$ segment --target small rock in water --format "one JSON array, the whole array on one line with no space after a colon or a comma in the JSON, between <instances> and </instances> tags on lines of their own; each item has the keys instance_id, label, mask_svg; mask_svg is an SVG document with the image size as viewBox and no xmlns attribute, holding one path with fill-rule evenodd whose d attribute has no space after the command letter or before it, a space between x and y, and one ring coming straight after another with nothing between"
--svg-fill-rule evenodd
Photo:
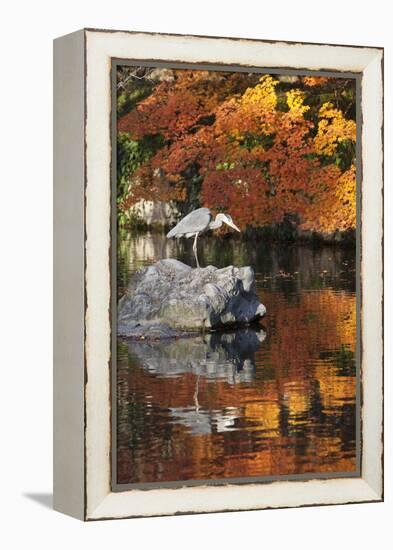
<instances>
[{"instance_id":1,"label":"small rock in water","mask_svg":"<svg viewBox=\"0 0 393 550\"><path fill-rule=\"evenodd\" d=\"M181 336L185 333L209 331L233 325L246 325L264 316L266 312L265 306L260 302L255 291L255 276L251 267L238 268L231 266L221 269L212 266L194 269L173 258L159 261L153 265L138 271L130 283L126 293L119 301L118 310L118 334L122 336L157 339Z\"/></svg>"}]
</instances>

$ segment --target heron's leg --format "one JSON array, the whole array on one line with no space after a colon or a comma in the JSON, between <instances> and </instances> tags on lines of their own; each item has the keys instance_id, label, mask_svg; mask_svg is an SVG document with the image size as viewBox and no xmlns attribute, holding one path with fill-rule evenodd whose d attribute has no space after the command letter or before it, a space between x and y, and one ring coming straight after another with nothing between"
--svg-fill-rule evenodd
<instances>
[{"instance_id":1,"label":"heron's leg","mask_svg":"<svg viewBox=\"0 0 393 550\"><path fill-rule=\"evenodd\" d=\"M197 252L197 245L198 231L195 235L195 237L193 245L193 250L196 260L197 268L201 267L199 265L199 264Z\"/></svg>"}]
</instances>

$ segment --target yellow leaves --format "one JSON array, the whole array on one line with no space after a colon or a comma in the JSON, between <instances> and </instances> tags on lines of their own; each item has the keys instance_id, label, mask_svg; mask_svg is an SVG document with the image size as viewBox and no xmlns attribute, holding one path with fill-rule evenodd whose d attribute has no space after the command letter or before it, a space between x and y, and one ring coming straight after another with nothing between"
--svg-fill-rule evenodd
<instances>
[{"instance_id":1,"label":"yellow leaves","mask_svg":"<svg viewBox=\"0 0 393 550\"><path fill-rule=\"evenodd\" d=\"M356 170L354 165L353 165L340 176L336 190L336 196L340 202L341 216L345 221L345 229L351 227L355 227L356 223Z\"/></svg>"},{"instance_id":2,"label":"yellow leaves","mask_svg":"<svg viewBox=\"0 0 393 550\"><path fill-rule=\"evenodd\" d=\"M343 173L339 179L337 188L336 193L337 197L341 199L343 202L348 201L352 201L354 202L356 190L356 170L353 164L348 170Z\"/></svg>"},{"instance_id":3,"label":"yellow leaves","mask_svg":"<svg viewBox=\"0 0 393 550\"><path fill-rule=\"evenodd\" d=\"M304 105L305 93L298 89L292 89L286 93L287 99L287 104L289 108L290 113L298 117L302 117L304 113L308 111L311 107Z\"/></svg>"},{"instance_id":4,"label":"yellow leaves","mask_svg":"<svg viewBox=\"0 0 393 550\"><path fill-rule=\"evenodd\" d=\"M216 112L216 129L226 134L239 143L242 142L247 134L272 133L275 129L277 98L275 89L279 82L270 75L264 75L259 79L259 83L253 87L247 88L241 97L234 97L226 101Z\"/></svg>"},{"instance_id":5,"label":"yellow leaves","mask_svg":"<svg viewBox=\"0 0 393 550\"><path fill-rule=\"evenodd\" d=\"M278 81L269 75L264 75L259 79L259 84L252 88L248 88L243 95L241 99L241 105L253 105L257 106L261 109L273 111L276 107L277 103L277 98L275 88L278 84Z\"/></svg>"},{"instance_id":6,"label":"yellow leaves","mask_svg":"<svg viewBox=\"0 0 393 550\"><path fill-rule=\"evenodd\" d=\"M327 156L331 156L336 152L338 144L346 140L356 142L356 123L352 120L346 120L341 110L335 109L331 102L325 102L319 110L318 132L314 139L314 144L316 152Z\"/></svg>"}]
</instances>

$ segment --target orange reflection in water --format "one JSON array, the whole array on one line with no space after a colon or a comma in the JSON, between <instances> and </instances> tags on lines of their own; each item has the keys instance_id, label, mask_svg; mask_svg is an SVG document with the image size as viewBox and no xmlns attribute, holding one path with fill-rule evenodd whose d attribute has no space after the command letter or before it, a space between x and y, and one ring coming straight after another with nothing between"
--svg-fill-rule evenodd
<instances>
[{"instance_id":1,"label":"orange reflection in water","mask_svg":"<svg viewBox=\"0 0 393 550\"><path fill-rule=\"evenodd\" d=\"M261 300L266 304L268 315L264 321L265 332L246 331L241 350L231 335L215 341L201 337L162 344L119 342L118 365L118 483L152 482L329 472L351 472L356 470L356 372L354 359L356 335L356 295L348 291L325 288L286 294L281 290L259 289Z\"/></svg>"}]
</instances>

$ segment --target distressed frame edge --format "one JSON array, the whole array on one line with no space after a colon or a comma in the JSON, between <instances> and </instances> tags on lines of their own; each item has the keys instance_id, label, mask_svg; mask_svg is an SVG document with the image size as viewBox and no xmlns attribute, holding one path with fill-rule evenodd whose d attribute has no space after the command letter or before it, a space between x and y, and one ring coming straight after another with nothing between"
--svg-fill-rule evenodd
<instances>
[{"instance_id":1,"label":"distressed frame edge","mask_svg":"<svg viewBox=\"0 0 393 550\"><path fill-rule=\"evenodd\" d=\"M117 515L108 514L108 504L109 506L109 510L112 505L113 495L119 495L119 493L111 493L109 490L104 498L100 500L99 504L87 509L85 519L107 519L110 517L136 517L156 515L170 515L178 513L203 513L203 511L213 512L225 511L222 508L213 510L200 510L174 511L166 513L148 513L144 514L140 513L135 516L131 514L121 515L123 514ZM366 500L359 496L352 502L370 502L381 501L383 498L383 478L382 465L370 485L367 480L372 481L367 474L362 478L355 480L351 480L364 490L364 495L368 495ZM364 47L368 50L373 50L374 56L374 60L379 57L383 64L383 50L380 48L374 48ZM321 502L316 501L312 503L300 504L298 506L310 505L337 504L341 504L337 500L327 503L325 498ZM256 507L249 507L245 509L255 509L284 507L286 506L278 505L271 506L267 504L263 505ZM301 483L301 485L319 483L313 481L311 482L287 482L288 483ZM380 72L377 84L382 84L382 73ZM383 189L383 177L379 178L381 185L381 192ZM380 130L382 130L382 108L380 111L381 126ZM376 389L378 390L381 398L382 398L382 388ZM364 75L368 66L367 64L363 69L363 75ZM382 102L383 94L383 89L379 97ZM89 31L89 34L93 32L95 33L101 33L101 31ZM281 484L285 482L272 482L276 485ZM187 488L187 491L191 490L191 491L195 492L196 488L191 489ZM326 486L326 483L330 483L330 481L321 482ZM383 450L381 446L381 457L383 457ZM252 484L247 484L246 487L252 487ZM351 49L350 45L343 48ZM374 165L377 169L377 172L382 171ZM213 487L209 487L208 490L212 491ZM236 508L232 510L239 510L243 508ZM135 491L126 491L128 494ZM381 139L381 152L383 143ZM206 487L198 487L198 489L203 489ZM177 488L172 491L179 491ZM147 33L137 33L138 35ZM383 266L378 265L378 269ZM383 426L381 426L381 433L383 429ZM236 39L227 39L231 41ZM255 41L259 43L264 41ZM383 293L380 298L383 299ZM292 503L288 506L294 506ZM353 482L351 487L354 488ZM319 45L315 47L319 49ZM382 216L382 208L380 213ZM187 37L192 39L194 37ZM205 37L209 39L212 37ZM381 400L381 407L382 405L382 399ZM223 489L229 488L228 486ZM164 490L158 490L161 492Z\"/></svg>"},{"instance_id":2,"label":"distressed frame edge","mask_svg":"<svg viewBox=\"0 0 393 550\"><path fill-rule=\"evenodd\" d=\"M180 510L175 504L171 510L163 511L137 512L137 505L132 513L127 511L115 513L113 511L118 505L115 501L115 495L123 494L110 492L94 510L86 515L85 521L93 521L115 519L129 519L213 513L241 512L280 509L362 504L367 503L383 503L383 495L376 491L362 478L343 478L343 479L295 481L272 482L266 485L276 488L280 485L279 489L283 489L288 494L288 489L293 490L286 503L277 501L263 502L256 504L244 504L237 507L227 506L223 504L209 506L207 503L212 491L219 488L214 486L208 486L186 487L182 489L169 489L174 492L182 490L182 495L176 495L178 499L190 500L190 508L184 507ZM197 488L207 493L201 492L196 500L192 493L183 493L185 489L194 493ZM151 490L157 499L162 489ZM319 490L323 494L318 499L312 494ZM256 488L254 483L243 484L250 489ZM294 500L294 494L297 499L300 492L302 501ZM350 486L342 488L346 481L350 481ZM226 488L234 488L229 483ZM293 484L297 484L302 487L296 488ZM225 486L220 488L225 491ZM333 486L335 481L339 482ZM330 495L334 492L335 496Z\"/></svg>"}]
</instances>

